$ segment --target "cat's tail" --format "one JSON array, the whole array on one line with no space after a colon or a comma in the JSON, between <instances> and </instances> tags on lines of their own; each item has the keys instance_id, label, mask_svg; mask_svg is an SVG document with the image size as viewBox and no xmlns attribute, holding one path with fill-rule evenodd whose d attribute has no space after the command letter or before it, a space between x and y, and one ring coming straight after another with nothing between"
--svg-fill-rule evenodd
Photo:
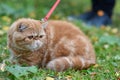
<instances>
[{"instance_id":1,"label":"cat's tail","mask_svg":"<svg viewBox=\"0 0 120 80\"><path fill-rule=\"evenodd\" d=\"M95 59L91 59L89 60L79 56L72 57L68 56L70 57L63 57L55 59L49 62L46 67L47 69L51 69L57 71L61 71L65 70L69 68L80 69L84 69L90 67L90 66L95 64Z\"/></svg>"}]
</instances>

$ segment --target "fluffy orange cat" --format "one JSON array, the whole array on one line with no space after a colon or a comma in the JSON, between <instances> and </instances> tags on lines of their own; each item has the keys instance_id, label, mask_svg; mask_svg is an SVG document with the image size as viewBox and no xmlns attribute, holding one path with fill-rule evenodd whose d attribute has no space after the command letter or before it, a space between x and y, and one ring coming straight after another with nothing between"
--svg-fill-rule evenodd
<instances>
[{"instance_id":1,"label":"fluffy orange cat","mask_svg":"<svg viewBox=\"0 0 120 80\"><path fill-rule=\"evenodd\" d=\"M40 67L49 69L57 71L61 71L65 70L69 68L78 69L85 69L89 67L94 64L95 64L96 60L95 53L91 43L90 43L89 39L85 36L81 30L74 25L69 22L56 20L52 20L48 21L48 23L47 27L43 27L42 24L43 24L42 22L38 20L30 19L23 18L16 21L12 24L8 32L8 45L11 52L11 59L16 57L17 61L21 64L25 63L29 65L37 65Z\"/></svg>"}]
</instances>

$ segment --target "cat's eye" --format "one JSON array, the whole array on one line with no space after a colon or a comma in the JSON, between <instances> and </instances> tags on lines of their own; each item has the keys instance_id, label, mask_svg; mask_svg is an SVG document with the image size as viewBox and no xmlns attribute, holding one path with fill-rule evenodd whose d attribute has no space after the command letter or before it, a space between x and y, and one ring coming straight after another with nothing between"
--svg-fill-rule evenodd
<instances>
[{"instance_id":1,"label":"cat's eye","mask_svg":"<svg viewBox=\"0 0 120 80\"><path fill-rule=\"evenodd\" d=\"M41 38L43 38L43 35L38 36Z\"/></svg>"},{"instance_id":2,"label":"cat's eye","mask_svg":"<svg viewBox=\"0 0 120 80\"><path fill-rule=\"evenodd\" d=\"M34 37L32 36L28 36L29 39L32 39Z\"/></svg>"}]
</instances>

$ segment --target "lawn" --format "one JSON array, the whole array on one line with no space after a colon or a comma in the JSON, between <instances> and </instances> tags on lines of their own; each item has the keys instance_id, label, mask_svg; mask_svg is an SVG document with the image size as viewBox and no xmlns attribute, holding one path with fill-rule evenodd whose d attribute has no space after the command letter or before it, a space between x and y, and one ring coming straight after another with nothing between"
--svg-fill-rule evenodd
<instances>
[{"instance_id":1,"label":"lawn","mask_svg":"<svg viewBox=\"0 0 120 80\"><path fill-rule=\"evenodd\" d=\"M120 80L120 22L119 24L120 18L120 0L116 0L116 5L114 9L114 14L112 18L113 20L113 25L105 27L106 26L102 26L99 28L93 27L95 26L89 27L81 22L76 20L71 23L73 23L82 29L85 34L88 35L88 36L93 44L94 47L96 52L97 62L95 65L86 70L78 70L76 71L72 69L62 72L56 72L44 69L39 69L35 66L27 67L21 67L17 65L10 64L7 60L9 56L10 51L9 53L7 46L7 31L12 22L19 18L23 17L27 17L37 19L45 18L44 17L51 7L54 4L55 0L29 0L6 0L2 1L0 0L0 48L0 80ZM67 20L67 16L73 14L77 15L89 10L90 10L90 0L61 0L61 2L54 12L50 18L53 19ZM3 61L5 61L5 64L3 64Z\"/></svg>"}]
</instances>

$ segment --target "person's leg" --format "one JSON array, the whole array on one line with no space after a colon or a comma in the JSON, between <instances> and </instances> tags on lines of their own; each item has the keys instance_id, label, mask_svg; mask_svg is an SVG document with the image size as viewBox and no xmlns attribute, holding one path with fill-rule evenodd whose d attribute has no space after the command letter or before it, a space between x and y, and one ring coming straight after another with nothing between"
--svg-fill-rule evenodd
<instances>
[{"instance_id":1,"label":"person's leg","mask_svg":"<svg viewBox=\"0 0 120 80\"><path fill-rule=\"evenodd\" d=\"M101 3L100 2L102 1L98 0L91 0L92 10L92 11L97 12L100 8Z\"/></svg>"},{"instance_id":2,"label":"person's leg","mask_svg":"<svg viewBox=\"0 0 120 80\"><path fill-rule=\"evenodd\" d=\"M91 0L91 3L92 7L91 11L85 13L80 15L81 16L72 16L72 19L76 19L81 20L87 24L90 25L94 25L99 27L103 25L110 25L112 22L111 18L113 10L115 4L115 0Z\"/></svg>"},{"instance_id":3,"label":"person's leg","mask_svg":"<svg viewBox=\"0 0 120 80\"><path fill-rule=\"evenodd\" d=\"M94 25L99 27L105 25L110 25L112 22L111 18L113 10L115 4L115 0L92 0L92 11L93 11L97 14L95 16L90 19L87 23L89 25Z\"/></svg>"},{"instance_id":4,"label":"person's leg","mask_svg":"<svg viewBox=\"0 0 120 80\"><path fill-rule=\"evenodd\" d=\"M91 0L92 4L92 10L96 12L100 10L103 10L110 18L112 15L113 9L115 4L115 0Z\"/></svg>"},{"instance_id":5,"label":"person's leg","mask_svg":"<svg viewBox=\"0 0 120 80\"><path fill-rule=\"evenodd\" d=\"M111 19L113 9L115 4L115 0L91 0L91 4L92 8L91 11L85 13L80 15L77 19L81 19L81 20L86 22L87 21L89 20L98 14L99 11L101 11L105 12L107 16L108 15ZM102 12L100 12L100 13L101 13ZM103 14L104 14L104 13L103 12Z\"/></svg>"},{"instance_id":6,"label":"person's leg","mask_svg":"<svg viewBox=\"0 0 120 80\"><path fill-rule=\"evenodd\" d=\"M115 0L103 0L103 5L101 6L104 12L107 13L109 17L111 17L113 12L113 9L115 5Z\"/></svg>"}]
</instances>

